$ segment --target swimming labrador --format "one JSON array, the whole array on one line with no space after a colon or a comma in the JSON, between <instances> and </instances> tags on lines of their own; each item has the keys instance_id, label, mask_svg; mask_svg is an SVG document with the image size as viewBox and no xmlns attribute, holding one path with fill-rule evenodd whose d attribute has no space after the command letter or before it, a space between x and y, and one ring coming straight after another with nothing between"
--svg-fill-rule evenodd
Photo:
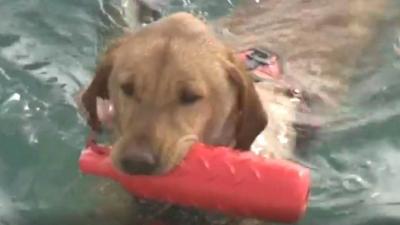
<instances>
[{"instance_id":1,"label":"swimming labrador","mask_svg":"<svg viewBox=\"0 0 400 225\"><path fill-rule=\"evenodd\" d=\"M265 149L269 155L290 157L295 146L296 132L292 125L296 112L297 103L283 94L282 88L261 82L255 86L245 71L243 65L234 56L234 49L229 47L213 35L207 25L189 14L179 13L163 19L143 29L126 35L116 42L106 53L97 70L95 78L83 96L83 102L89 114L89 120L92 127L98 126L96 107L96 97L110 99L115 108L115 138L113 157L114 163L123 170L134 173L141 172L148 174L165 172L172 168L181 160L189 146L195 141L202 141L209 144L226 145L248 150L258 134L265 128L269 116L269 126L263 133L267 136L269 146ZM325 100L336 99L345 92L347 79L351 76L351 66L357 64L357 59L372 39L387 1L373 1L363 5L361 1L344 1L332 3L317 1L297 1L285 2L272 0L255 7L250 2L230 18L221 22L238 37L233 44L236 48L244 48L256 45L267 45L279 51L287 60L286 75L308 91L334 96Z\"/></svg>"},{"instance_id":2,"label":"swimming labrador","mask_svg":"<svg viewBox=\"0 0 400 225\"><path fill-rule=\"evenodd\" d=\"M285 87L279 84L261 83L254 84L241 62L236 59L234 51L256 45L264 45L277 50L284 56L287 62L286 73L288 77L303 88L314 89L309 91L331 97L321 97L326 102L339 99L345 92L347 79L351 76L351 69L356 66L358 57L372 40L387 1L373 0L367 5L358 0L349 2L344 0L336 1L276 1L272 0L256 5L251 2L229 17L216 23L228 28L238 38L224 42L215 36L203 22L186 13L178 13L162 19L142 29L125 35L115 42L106 52L96 71L95 77L82 96L83 105L86 109L90 126L95 130L99 130L101 125L98 115L96 98L110 99L113 107L111 127L114 133L113 152L112 157L114 164L124 172L134 174L158 174L167 172L180 162L193 142L200 141L210 144L230 146L240 149L250 149L255 140L266 137L268 144L263 153L267 156L289 158L292 154L295 146L296 132L292 122L296 119L298 101L285 94Z\"/></svg>"}]
</instances>

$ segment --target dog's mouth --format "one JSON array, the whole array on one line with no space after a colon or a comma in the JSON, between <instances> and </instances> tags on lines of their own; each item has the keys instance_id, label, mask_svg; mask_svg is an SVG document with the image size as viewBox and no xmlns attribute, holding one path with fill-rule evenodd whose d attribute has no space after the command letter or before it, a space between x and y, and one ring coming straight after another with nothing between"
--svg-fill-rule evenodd
<instances>
[{"instance_id":1,"label":"dog's mouth","mask_svg":"<svg viewBox=\"0 0 400 225\"><path fill-rule=\"evenodd\" d=\"M157 173L159 174L163 174L168 172L174 169L175 167L180 165L185 158L188 153L193 145L194 144L199 141L199 139L197 135L193 134L188 134L190 135L185 135L178 139L178 141L174 143L171 147L174 151L166 151L168 155L161 155L159 163L160 163L159 168L158 166Z\"/></svg>"}]
</instances>

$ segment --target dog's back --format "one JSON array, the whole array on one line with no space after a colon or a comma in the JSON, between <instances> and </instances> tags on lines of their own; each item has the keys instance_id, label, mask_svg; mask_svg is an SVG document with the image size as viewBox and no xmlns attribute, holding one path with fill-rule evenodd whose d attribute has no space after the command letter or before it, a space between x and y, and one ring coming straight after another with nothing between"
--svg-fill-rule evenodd
<instances>
[{"instance_id":1,"label":"dog's back","mask_svg":"<svg viewBox=\"0 0 400 225\"><path fill-rule=\"evenodd\" d=\"M318 92L335 93L343 93L346 88L347 79L353 75L351 70L375 36L381 19L388 4L388 0L373 0L369 1L359 0L350 1L346 0L331 1L327 0L294 0L288 1L272 0L256 2L252 1L247 1L229 17L223 19L220 25L228 29L236 36L233 44L241 49L260 45L268 47L279 53L285 59L285 75L310 91Z\"/></svg>"},{"instance_id":2,"label":"dog's back","mask_svg":"<svg viewBox=\"0 0 400 225\"><path fill-rule=\"evenodd\" d=\"M233 46L242 49L258 46L267 47L277 52L283 58L285 82L305 92L311 102L311 115L299 110L300 105L297 100L287 96L274 87L267 83L257 84L258 93L261 97L270 122L267 128L254 144L253 148L269 149L266 154L290 157L293 150L299 144L299 129L295 128L296 123L309 123L320 115L333 112L337 108L349 85L349 79L354 77L356 68L363 53L374 40L385 9L388 5L388 0L372 0L367 2L362 0L349 1L345 0L332 1L326 0L295 0L291 1L269 0L257 3L253 1L245 1L232 15L217 22L217 26L222 27L230 31L232 35L227 40Z\"/></svg>"}]
</instances>

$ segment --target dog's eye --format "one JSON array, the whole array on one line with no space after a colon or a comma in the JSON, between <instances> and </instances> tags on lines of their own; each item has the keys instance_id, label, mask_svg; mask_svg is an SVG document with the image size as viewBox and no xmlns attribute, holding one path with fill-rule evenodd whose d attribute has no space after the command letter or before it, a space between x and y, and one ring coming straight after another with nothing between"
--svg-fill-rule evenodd
<instances>
[{"instance_id":1,"label":"dog's eye","mask_svg":"<svg viewBox=\"0 0 400 225\"><path fill-rule=\"evenodd\" d=\"M130 97L133 96L134 92L134 89L132 84L130 83L125 83L120 86L120 87L122 91L125 95Z\"/></svg>"},{"instance_id":2,"label":"dog's eye","mask_svg":"<svg viewBox=\"0 0 400 225\"><path fill-rule=\"evenodd\" d=\"M187 105L192 104L196 102L202 98L202 96L189 90L184 89L184 90L181 91L180 96L180 102L185 105Z\"/></svg>"}]
</instances>

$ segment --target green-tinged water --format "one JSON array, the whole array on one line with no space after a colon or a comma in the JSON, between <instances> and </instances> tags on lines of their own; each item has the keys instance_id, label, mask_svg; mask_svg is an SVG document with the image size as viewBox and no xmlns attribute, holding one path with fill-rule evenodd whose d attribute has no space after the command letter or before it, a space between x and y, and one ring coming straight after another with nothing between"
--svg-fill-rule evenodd
<instances>
[{"instance_id":1,"label":"green-tinged water","mask_svg":"<svg viewBox=\"0 0 400 225\"><path fill-rule=\"evenodd\" d=\"M0 225L67 224L122 224L122 220L129 219L131 207L130 198L114 184L98 178L83 176L78 171L77 162L87 131L83 120L78 116L73 100L73 94L91 79L98 52L109 35L120 30L104 12L111 6L104 1L52 0L0 0L0 213ZM375 51L365 54L379 54L383 62L376 70L358 77L352 84L348 99L336 122L323 130L307 161L313 168L313 187L308 215L299 224L308 225L400 225L400 102L400 59L395 56L392 47L396 40L400 27L389 27L396 23L387 22L388 27L382 29ZM226 1L173 1L170 11L182 9L206 11L209 17L217 17L229 12L233 6Z\"/></svg>"}]
</instances>

